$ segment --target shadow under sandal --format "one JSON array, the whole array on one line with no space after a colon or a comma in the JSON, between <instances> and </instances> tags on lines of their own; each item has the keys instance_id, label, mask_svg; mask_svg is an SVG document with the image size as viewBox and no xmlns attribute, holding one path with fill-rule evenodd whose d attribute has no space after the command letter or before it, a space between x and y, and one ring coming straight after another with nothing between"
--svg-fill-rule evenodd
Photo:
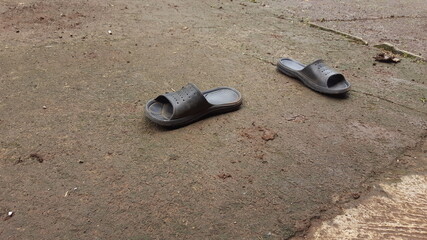
<instances>
[{"instance_id":1,"label":"shadow under sandal","mask_svg":"<svg viewBox=\"0 0 427 240\"><path fill-rule=\"evenodd\" d=\"M227 87L220 87L202 92L193 84L189 83L180 90L175 92L168 93L161 95L156 98L151 100L146 104L145 115L152 121L162 126L171 127L180 127L194 122L207 115L223 113L233 111L238 109L242 102L241 94L236 89Z\"/></svg>"},{"instance_id":2,"label":"shadow under sandal","mask_svg":"<svg viewBox=\"0 0 427 240\"><path fill-rule=\"evenodd\" d=\"M321 93L330 94L342 94L349 91L351 86L349 82L345 79L343 75L335 71L329 67L324 64L323 60L318 60L308 65L305 65L294 60L286 58L281 58L277 64L277 68L283 73L291 77L299 79L307 86L312 89Z\"/></svg>"}]
</instances>

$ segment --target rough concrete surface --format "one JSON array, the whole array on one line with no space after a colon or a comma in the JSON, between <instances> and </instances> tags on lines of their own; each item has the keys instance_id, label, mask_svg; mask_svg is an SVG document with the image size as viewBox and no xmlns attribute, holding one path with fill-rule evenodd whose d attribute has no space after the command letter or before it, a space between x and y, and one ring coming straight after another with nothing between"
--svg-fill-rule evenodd
<instances>
[{"instance_id":1,"label":"rough concrete surface","mask_svg":"<svg viewBox=\"0 0 427 240\"><path fill-rule=\"evenodd\" d=\"M291 2L161 0L134 1L128 0L75 0L71 1L1 0L0 5L0 213L5 221L0 221L0 239L286 239L305 236L312 222L330 219L341 213L343 204L354 202L356 195L364 196L384 174L396 171L403 176L412 171L413 164L395 161L410 150L417 150L426 137L426 64L406 59L397 64L375 63L372 58L379 49L357 44L341 36L310 27L285 9L292 6ZM144 103L159 94L177 89L191 81L204 90L220 86L234 87L242 93L245 102L239 111L211 117L183 128L168 130L156 126L143 117ZM290 57L306 63L322 58L331 66L343 73L354 87L345 97L329 97L313 92L297 81L277 72L274 65L279 57ZM278 134L274 139L266 141L263 134Z\"/></svg>"}]
</instances>

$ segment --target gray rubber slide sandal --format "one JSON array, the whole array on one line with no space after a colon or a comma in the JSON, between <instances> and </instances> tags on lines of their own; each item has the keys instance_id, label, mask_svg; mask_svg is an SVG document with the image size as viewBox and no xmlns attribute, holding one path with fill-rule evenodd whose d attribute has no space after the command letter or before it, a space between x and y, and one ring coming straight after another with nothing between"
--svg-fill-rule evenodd
<instances>
[{"instance_id":1,"label":"gray rubber slide sandal","mask_svg":"<svg viewBox=\"0 0 427 240\"><path fill-rule=\"evenodd\" d=\"M345 78L343 75L335 71L326 65L324 64L323 60L318 60L308 65L303 64L294 60L287 58L283 58L278 61L277 66L278 70L287 75L291 77L299 79L307 86L312 89L321 93L330 94L342 94L349 91L351 86L349 82Z\"/></svg>"},{"instance_id":2,"label":"gray rubber slide sandal","mask_svg":"<svg viewBox=\"0 0 427 240\"><path fill-rule=\"evenodd\" d=\"M154 99L150 100L146 105L145 114L150 120L162 126L171 127L180 127L194 122L207 115L223 113L233 111L238 109L242 102L241 94L235 89L228 87L220 87L201 92L194 84L190 83L178 91L164 94L163 94Z\"/></svg>"}]
</instances>

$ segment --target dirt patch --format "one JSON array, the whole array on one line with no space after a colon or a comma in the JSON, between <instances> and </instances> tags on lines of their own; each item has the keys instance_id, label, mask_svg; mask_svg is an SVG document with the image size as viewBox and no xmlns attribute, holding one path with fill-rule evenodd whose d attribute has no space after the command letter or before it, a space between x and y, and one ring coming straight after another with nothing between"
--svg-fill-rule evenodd
<instances>
[{"instance_id":1,"label":"dirt patch","mask_svg":"<svg viewBox=\"0 0 427 240\"><path fill-rule=\"evenodd\" d=\"M250 146L251 151L250 155L257 159L262 160L262 163L268 163L268 161L264 159L267 153L265 150L265 146L269 140L270 141L276 139L278 136L277 132L263 126L259 126L254 122L252 122L251 127L241 129L240 132L241 140L247 142Z\"/></svg>"},{"instance_id":2,"label":"dirt patch","mask_svg":"<svg viewBox=\"0 0 427 240\"><path fill-rule=\"evenodd\" d=\"M44 159L40 154L36 153L31 153L33 154L30 154L29 158L32 160L36 161L40 163L43 163L44 161Z\"/></svg>"},{"instance_id":3,"label":"dirt patch","mask_svg":"<svg viewBox=\"0 0 427 240\"><path fill-rule=\"evenodd\" d=\"M296 115L285 119L288 121L299 123L303 123L309 119L304 115L301 114L297 115Z\"/></svg>"},{"instance_id":4,"label":"dirt patch","mask_svg":"<svg viewBox=\"0 0 427 240\"><path fill-rule=\"evenodd\" d=\"M78 11L84 11L86 15L89 13L84 5L73 5L67 2L59 2L55 4L43 2L38 2L27 5L25 4L20 4L13 6L8 6L8 11L1 13L0 18L1 22L0 25L4 30L35 29L42 29L49 26L53 29L59 30L64 29L74 28L80 25L82 21L91 16L85 15Z\"/></svg>"},{"instance_id":5,"label":"dirt patch","mask_svg":"<svg viewBox=\"0 0 427 240\"><path fill-rule=\"evenodd\" d=\"M223 174L219 174L218 177L224 180L228 178L231 178L233 176L230 174L221 173Z\"/></svg>"},{"instance_id":6,"label":"dirt patch","mask_svg":"<svg viewBox=\"0 0 427 240\"><path fill-rule=\"evenodd\" d=\"M389 63L397 63L401 61L401 60L394 55L389 53L380 53L375 56L374 57L375 61Z\"/></svg>"},{"instance_id":7,"label":"dirt patch","mask_svg":"<svg viewBox=\"0 0 427 240\"><path fill-rule=\"evenodd\" d=\"M104 5L96 4L92 1L36 1L28 3L10 3L5 5L6 10L0 13L0 28L5 34L1 35L0 40L7 41L14 41L32 43L44 41L48 39L59 41L72 40L76 38L84 39L94 34L93 23L101 21L105 19L105 15L100 13L108 14L109 8Z\"/></svg>"},{"instance_id":8,"label":"dirt patch","mask_svg":"<svg viewBox=\"0 0 427 240\"><path fill-rule=\"evenodd\" d=\"M254 143L263 143L263 142L259 140L263 140L266 142L272 140L273 140L278 136L276 132L268 128L262 126L258 126L255 122L253 122L251 127L242 129L240 135L245 138L249 140L249 142Z\"/></svg>"}]
</instances>

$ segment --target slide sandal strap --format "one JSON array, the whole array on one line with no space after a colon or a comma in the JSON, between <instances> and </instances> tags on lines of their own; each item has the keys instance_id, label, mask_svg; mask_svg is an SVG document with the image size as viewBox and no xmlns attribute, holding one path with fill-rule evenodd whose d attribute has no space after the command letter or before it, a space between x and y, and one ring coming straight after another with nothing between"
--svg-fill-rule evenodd
<instances>
[{"instance_id":1,"label":"slide sandal strap","mask_svg":"<svg viewBox=\"0 0 427 240\"><path fill-rule=\"evenodd\" d=\"M318 85L324 87L328 87L328 81L332 76L337 75L341 75L341 74L335 71L326 65L324 63L322 60L318 60L307 66L302 70L300 71L306 78L312 81Z\"/></svg>"},{"instance_id":2,"label":"slide sandal strap","mask_svg":"<svg viewBox=\"0 0 427 240\"><path fill-rule=\"evenodd\" d=\"M175 119L184 117L192 115L205 110L211 106L211 105L206 99L198 88L193 84L189 83L180 90L175 92L166 93L156 98L156 100L161 101L163 97L169 101L173 108L173 113L170 119Z\"/></svg>"}]
</instances>

